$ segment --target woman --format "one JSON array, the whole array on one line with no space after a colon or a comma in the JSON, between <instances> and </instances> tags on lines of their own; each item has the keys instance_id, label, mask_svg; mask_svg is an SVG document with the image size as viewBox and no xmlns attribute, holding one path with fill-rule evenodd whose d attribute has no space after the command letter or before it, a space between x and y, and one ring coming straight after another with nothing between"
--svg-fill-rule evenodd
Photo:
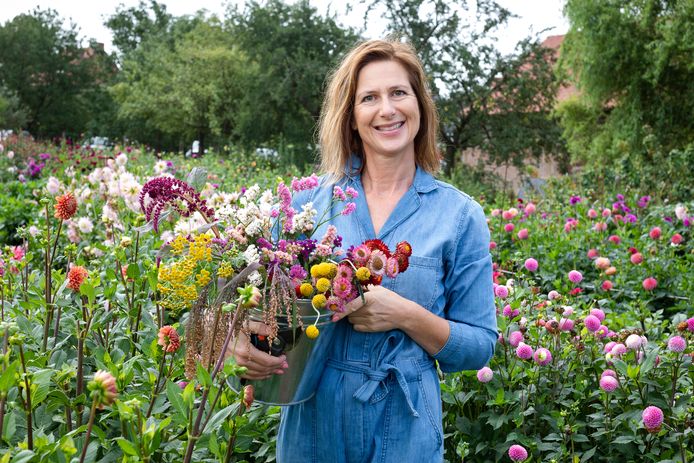
<instances>
[{"instance_id":1,"label":"woman","mask_svg":"<svg viewBox=\"0 0 694 463\"><path fill-rule=\"evenodd\" d=\"M488 231L482 208L469 197L432 176L441 166L436 147L437 116L421 64L411 46L393 41L372 40L359 45L348 54L331 77L321 114L320 137L324 178L322 186L297 199L297 203L312 201L316 210L323 210L330 200L333 185L350 186L359 191L356 213L333 221L343 238L343 248L377 237L393 249L399 241L409 241L413 250L408 269L393 279L384 278L382 286L369 288L363 304L359 297L333 318L332 332L320 334L331 339L321 366L315 368L315 393L309 401L283 409L277 451L278 463L307 462L433 462L443 460L443 437L440 392L435 360L443 372L482 368L491 357L497 337ZM283 370L282 358L251 373L260 376Z\"/></svg>"}]
</instances>

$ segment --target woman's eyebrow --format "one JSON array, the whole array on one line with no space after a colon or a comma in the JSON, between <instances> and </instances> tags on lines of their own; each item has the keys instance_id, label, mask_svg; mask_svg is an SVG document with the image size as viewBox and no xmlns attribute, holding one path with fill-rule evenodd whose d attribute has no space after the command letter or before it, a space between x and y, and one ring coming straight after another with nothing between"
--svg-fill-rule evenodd
<instances>
[{"instance_id":1,"label":"woman's eyebrow","mask_svg":"<svg viewBox=\"0 0 694 463\"><path fill-rule=\"evenodd\" d=\"M410 89L410 85L408 84L398 84L391 86L386 90L391 91L397 89ZM358 98L365 95L376 92L376 90L368 89L355 94L355 97Z\"/></svg>"}]
</instances>

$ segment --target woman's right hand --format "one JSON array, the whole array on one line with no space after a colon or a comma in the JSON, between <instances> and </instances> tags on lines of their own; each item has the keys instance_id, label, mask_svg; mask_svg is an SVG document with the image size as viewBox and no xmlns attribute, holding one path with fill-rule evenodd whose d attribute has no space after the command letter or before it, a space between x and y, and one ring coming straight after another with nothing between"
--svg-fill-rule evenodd
<instances>
[{"instance_id":1,"label":"woman's right hand","mask_svg":"<svg viewBox=\"0 0 694 463\"><path fill-rule=\"evenodd\" d=\"M233 356L239 366L243 366L247 368L247 372L241 377L246 379L255 380L267 379L274 374L284 374L285 370L288 366L285 354L278 357L272 356L258 349L250 343L248 336L242 332L239 332L238 336L231 340L227 349L227 356ZM268 326L262 323L250 321L248 327L250 332L263 336L267 336L271 333Z\"/></svg>"}]
</instances>

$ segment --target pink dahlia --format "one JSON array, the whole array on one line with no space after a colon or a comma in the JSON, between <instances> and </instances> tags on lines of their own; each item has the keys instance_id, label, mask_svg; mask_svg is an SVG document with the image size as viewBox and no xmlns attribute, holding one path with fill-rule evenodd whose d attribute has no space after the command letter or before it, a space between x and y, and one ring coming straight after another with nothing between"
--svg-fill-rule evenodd
<instances>
[{"instance_id":1,"label":"pink dahlia","mask_svg":"<svg viewBox=\"0 0 694 463\"><path fill-rule=\"evenodd\" d=\"M527 258L524 264L525 268L529 271L534 272L537 270L539 265L537 260L533 258Z\"/></svg>"},{"instance_id":2,"label":"pink dahlia","mask_svg":"<svg viewBox=\"0 0 694 463\"><path fill-rule=\"evenodd\" d=\"M513 223L506 223L504 226L504 228L505 232L510 233L514 230L515 226Z\"/></svg>"},{"instance_id":3,"label":"pink dahlia","mask_svg":"<svg viewBox=\"0 0 694 463\"><path fill-rule=\"evenodd\" d=\"M509 344L513 347L518 347L520 343L524 340L524 335L519 331L515 331L509 334Z\"/></svg>"},{"instance_id":4,"label":"pink dahlia","mask_svg":"<svg viewBox=\"0 0 694 463\"><path fill-rule=\"evenodd\" d=\"M548 364L552 361L552 354L548 349L544 348L538 348L535 352L533 358L536 363L541 366L544 366Z\"/></svg>"},{"instance_id":5,"label":"pink dahlia","mask_svg":"<svg viewBox=\"0 0 694 463\"><path fill-rule=\"evenodd\" d=\"M568 277L570 281L576 284L581 282L583 278L582 273L576 270L572 270L568 273Z\"/></svg>"},{"instance_id":6,"label":"pink dahlia","mask_svg":"<svg viewBox=\"0 0 694 463\"><path fill-rule=\"evenodd\" d=\"M509 294L508 288L506 286L502 285L498 285L494 290L496 296L502 299L505 299Z\"/></svg>"},{"instance_id":7,"label":"pink dahlia","mask_svg":"<svg viewBox=\"0 0 694 463\"><path fill-rule=\"evenodd\" d=\"M663 413L661 409L655 406L648 406L643 410L642 414L642 418L644 426L648 431L652 433L656 433L659 431L664 419Z\"/></svg>"},{"instance_id":8,"label":"pink dahlia","mask_svg":"<svg viewBox=\"0 0 694 463\"><path fill-rule=\"evenodd\" d=\"M687 320L687 328L689 332L694 332L694 317L692 317Z\"/></svg>"},{"instance_id":9,"label":"pink dahlia","mask_svg":"<svg viewBox=\"0 0 694 463\"><path fill-rule=\"evenodd\" d=\"M524 240L528 238L529 237L529 233L527 228L522 228L517 234L517 236L519 240Z\"/></svg>"},{"instance_id":10,"label":"pink dahlia","mask_svg":"<svg viewBox=\"0 0 694 463\"><path fill-rule=\"evenodd\" d=\"M631 253L630 259L631 263L637 265L642 263L643 261L643 257L641 253L637 252L632 254Z\"/></svg>"},{"instance_id":11,"label":"pink dahlia","mask_svg":"<svg viewBox=\"0 0 694 463\"><path fill-rule=\"evenodd\" d=\"M598 214L596 210L592 208L590 208L587 214L589 218L593 219L598 217Z\"/></svg>"},{"instance_id":12,"label":"pink dahlia","mask_svg":"<svg viewBox=\"0 0 694 463\"><path fill-rule=\"evenodd\" d=\"M559 292L555 290L551 290L548 294L548 300L555 300L560 298L561 296Z\"/></svg>"},{"instance_id":13,"label":"pink dahlia","mask_svg":"<svg viewBox=\"0 0 694 463\"><path fill-rule=\"evenodd\" d=\"M650 238L655 240L660 238L662 233L660 228L658 227L654 227L650 230L649 234Z\"/></svg>"},{"instance_id":14,"label":"pink dahlia","mask_svg":"<svg viewBox=\"0 0 694 463\"><path fill-rule=\"evenodd\" d=\"M532 347L528 345L521 341L516 349L516 355L520 358L525 360L530 359L533 355L533 351Z\"/></svg>"},{"instance_id":15,"label":"pink dahlia","mask_svg":"<svg viewBox=\"0 0 694 463\"><path fill-rule=\"evenodd\" d=\"M621 243L621 238L617 235L610 235L612 236L608 237L608 240L617 245Z\"/></svg>"},{"instance_id":16,"label":"pink dahlia","mask_svg":"<svg viewBox=\"0 0 694 463\"><path fill-rule=\"evenodd\" d=\"M642 337L636 334L630 334L625 341L625 343L626 347L632 350L636 350L640 348L642 344Z\"/></svg>"},{"instance_id":17,"label":"pink dahlia","mask_svg":"<svg viewBox=\"0 0 694 463\"><path fill-rule=\"evenodd\" d=\"M167 325L162 327L159 331L158 336L158 340L157 344L161 346L165 352L171 353L175 352L179 349L180 345L180 337L178 333L172 326Z\"/></svg>"},{"instance_id":18,"label":"pink dahlia","mask_svg":"<svg viewBox=\"0 0 694 463\"><path fill-rule=\"evenodd\" d=\"M649 278L644 279L642 283L643 288L647 291L653 291L657 286L657 281L656 279L652 277L647 277Z\"/></svg>"},{"instance_id":19,"label":"pink dahlia","mask_svg":"<svg viewBox=\"0 0 694 463\"><path fill-rule=\"evenodd\" d=\"M610 352L612 356L617 357L621 356L627 352L627 349L625 345L621 343L616 343L612 348Z\"/></svg>"},{"instance_id":20,"label":"pink dahlia","mask_svg":"<svg viewBox=\"0 0 694 463\"><path fill-rule=\"evenodd\" d=\"M601 289L605 291L610 291L612 288L613 290L613 284L612 282L608 280L604 280L601 285Z\"/></svg>"},{"instance_id":21,"label":"pink dahlia","mask_svg":"<svg viewBox=\"0 0 694 463\"><path fill-rule=\"evenodd\" d=\"M618 380L614 377L610 375L604 375L599 381L600 388L606 392L612 392L617 389L619 385Z\"/></svg>"},{"instance_id":22,"label":"pink dahlia","mask_svg":"<svg viewBox=\"0 0 694 463\"><path fill-rule=\"evenodd\" d=\"M601 378L603 378L606 376L610 376L616 379L617 379L617 375L615 371L610 369L607 369L603 371L601 375Z\"/></svg>"},{"instance_id":23,"label":"pink dahlia","mask_svg":"<svg viewBox=\"0 0 694 463\"><path fill-rule=\"evenodd\" d=\"M683 337L679 336L674 336L668 340L668 349L673 352L679 353L684 351L687 346L687 342Z\"/></svg>"},{"instance_id":24,"label":"pink dahlia","mask_svg":"<svg viewBox=\"0 0 694 463\"><path fill-rule=\"evenodd\" d=\"M592 248L587 251L587 257L591 259L594 259L598 257L599 255L598 249Z\"/></svg>"},{"instance_id":25,"label":"pink dahlia","mask_svg":"<svg viewBox=\"0 0 694 463\"><path fill-rule=\"evenodd\" d=\"M675 245L678 245L682 243L683 239L682 235L678 233L675 233L671 238L671 243Z\"/></svg>"},{"instance_id":26,"label":"pink dahlia","mask_svg":"<svg viewBox=\"0 0 694 463\"><path fill-rule=\"evenodd\" d=\"M589 331L594 333L595 332L600 328L601 324L600 320L597 316L593 315L590 315L585 318L584 323L586 327Z\"/></svg>"},{"instance_id":27,"label":"pink dahlia","mask_svg":"<svg viewBox=\"0 0 694 463\"><path fill-rule=\"evenodd\" d=\"M493 378L493 372L490 368L485 366L481 369L477 371L477 378L480 382L485 383L490 382Z\"/></svg>"},{"instance_id":28,"label":"pink dahlia","mask_svg":"<svg viewBox=\"0 0 694 463\"><path fill-rule=\"evenodd\" d=\"M596 316L602 323L605 319L605 315L604 311L600 309L595 308L590 310L590 315L593 315Z\"/></svg>"},{"instance_id":29,"label":"pink dahlia","mask_svg":"<svg viewBox=\"0 0 694 463\"><path fill-rule=\"evenodd\" d=\"M521 462L525 461L528 457L528 453L526 449L522 446L515 444L509 448L508 454L513 462Z\"/></svg>"},{"instance_id":30,"label":"pink dahlia","mask_svg":"<svg viewBox=\"0 0 694 463\"><path fill-rule=\"evenodd\" d=\"M605 270L610 267L611 263L610 264L610 259L606 257L600 257L596 258L594 263L596 267L597 268L601 270Z\"/></svg>"},{"instance_id":31,"label":"pink dahlia","mask_svg":"<svg viewBox=\"0 0 694 463\"><path fill-rule=\"evenodd\" d=\"M558 325L560 330L563 331L569 331L573 330L574 326L574 322L572 319L566 318L561 318Z\"/></svg>"},{"instance_id":32,"label":"pink dahlia","mask_svg":"<svg viewBox=\"0 0 694 463\"><path fill-rule=\"evenodd\" d=\"M114 402L118 394L115 377L110 372L102 370L98 370L93 376L93 380L88 383L88 389L91 393L92 397L96 397L97 406L100 410Z\"/></svg>"}]
</instances>

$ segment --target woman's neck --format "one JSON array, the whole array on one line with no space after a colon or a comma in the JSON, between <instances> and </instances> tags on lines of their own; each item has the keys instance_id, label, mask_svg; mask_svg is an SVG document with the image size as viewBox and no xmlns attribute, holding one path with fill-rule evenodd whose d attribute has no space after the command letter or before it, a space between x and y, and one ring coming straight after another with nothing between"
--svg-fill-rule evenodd
<instances>
[{"instance_id":1,"label":"woman's neck","mask_svg":"<svg viewBox=\"0 0 694 463\"><path fill-rule=\"evenodd\" d=\"M389 196L399 192L401 193L407 190L412 184L416 170L414 159L406 160L399 157L391 157L387 158L381 157L370 157L366 160L362 176L362 183L365 193L380 196Z\"/></svg>"}]
</instances>

